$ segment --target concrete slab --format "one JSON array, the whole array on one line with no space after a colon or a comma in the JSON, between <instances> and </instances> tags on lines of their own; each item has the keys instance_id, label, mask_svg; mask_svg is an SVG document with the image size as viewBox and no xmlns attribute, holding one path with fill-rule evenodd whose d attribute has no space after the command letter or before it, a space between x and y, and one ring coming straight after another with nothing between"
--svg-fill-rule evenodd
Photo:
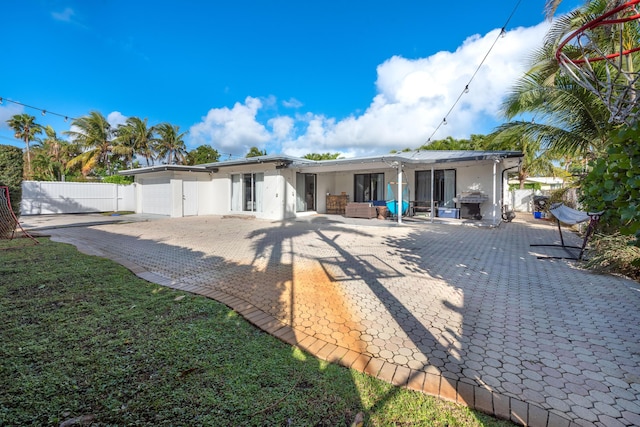
<instances>
[{"instance_id":1,"label":"concrete slab","mask_svg":"<svg viewBox=\"0 0 640 427\"><path fill-rule=\"evenodd\" d=\"M127 216L126 220L71 216L64 218L21 218L26 230L46 231L54 240L68 242L97 254L121 261L142 277L211 297L246 313L251 305L282 325L285 340L327 359L340 349L340 362L389 381L401 382L447 399L461 401L498 416L536 425L584 425L631 424L640 417L640 284L620 277L592 274L573 261L536 258L551 249L529 245L558 242L557 230L551 222L524 217L497 227L467 222L435 223L418 219L405 221L402 226L387 220L367 220L320 215L279 222L218 217L154 218ZM580 237L565 231L567 243L580 243Z\"/></svg>"}]
</instances>

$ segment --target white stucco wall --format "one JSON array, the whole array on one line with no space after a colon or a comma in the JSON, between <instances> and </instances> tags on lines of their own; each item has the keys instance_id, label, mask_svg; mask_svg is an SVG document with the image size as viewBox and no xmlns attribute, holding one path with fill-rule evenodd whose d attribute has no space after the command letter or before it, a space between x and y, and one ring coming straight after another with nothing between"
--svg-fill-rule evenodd
<instances>
[{"instance_id":1,"label":"white stucco wall","mask_svg":"<svg viewBox=\"0 0 640 427\"><path fill-rule=\"evenodd\" d=\"M295 172L287 169L276 169L272 163L263 165L249 165L225 168L212 174L211 183L208 196L211 201L207 206L206 213L216 215L249 215L265 219L278 219L295 216L295 187L290 184L291 180L295 181ZM232 190L231 175L244 173L264 173L263 192L263 208L262 212L254 211L231 211L231 194Z\"/></svg>"},{"instance_id":2,"label":"white stucco wall","mask_svg":"<svg viewBox=\"0 0 640 427\"><path fill-rule=\"evenodd\" d=\"M326 194L338 195L344 192L353 202L354 175L366 173L384 173L385 198L388 198L388 183L394 183L391 185L394 196L398 191L398 171L389 165L373 164L363 164L345 165L343 169L327 172L316 169L299 170L291 168L277 169L273 163L227 166L216 172L193 172L171 171L150 173L136 178L143 182L165 183L168 188L166 202L168 213L173 216L184 216L188 210L191 215L249 215L264 219L278 220L308 213L296 213L296 193L297 173L316 174L316 212L326 213ZM500 207L505 197L502 192L508 190L507 186L502 184L502 164L489 161L441 163L434 165L434 170L456 169L456 193L481 191L490 198L480 206L482 214L485 218L500 216ZM231 211L232 174L264 173L262 201L262 211ZM431 171L431 165L417 165L406 164L403 169L402 181L408 184L410 200L415 199L415 171ZM184 201L193 197L193 185L197 185L197 210L191 213L192 207ZM136 190L140 194L140 184Z\"/></svg>"}]
</instances>

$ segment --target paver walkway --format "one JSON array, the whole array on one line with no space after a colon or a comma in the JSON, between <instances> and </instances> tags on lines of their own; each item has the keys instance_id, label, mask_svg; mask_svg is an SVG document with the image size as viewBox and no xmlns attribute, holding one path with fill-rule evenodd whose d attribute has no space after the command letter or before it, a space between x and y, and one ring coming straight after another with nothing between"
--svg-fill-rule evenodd
<instances>
[{"instance_id":1,"label":"paver walkway","mask_svg":"<svg viewBox=\"0 0 640 427\"><path fill-rule=\"evenodd\" d=\"M276 222L222 217L197 217L47 229L54 240L72 243L89 253L114 259L144 278L160 284L209 296L229 305L259 327L326 360L337 362L397 384L443 397L522 424L534 426L640 426L640 284L623 278L589 273L567 260L538 260L536 254L563 255L553 248L530 248L531 243L548 243L558 241L557 228L545 221L515 221L493 229L427 223L398 226L387 221L365 220L348 224L332 216L315 216L293 221ZM567 232L564 238L578 242L577 237Z\"/></svg>"}]
</instances>

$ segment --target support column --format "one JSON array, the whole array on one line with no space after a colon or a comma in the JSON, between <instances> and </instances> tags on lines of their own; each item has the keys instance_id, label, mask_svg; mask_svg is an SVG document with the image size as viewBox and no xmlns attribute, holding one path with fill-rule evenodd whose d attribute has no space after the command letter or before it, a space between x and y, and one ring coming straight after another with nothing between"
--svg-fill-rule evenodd
<instances>
[{"instance_id":1,"label":"support column","mask_svg":"<svg viewBox=\"0 0 640 427\"><path fill-rule=\"evenodd\" d=\"M397 218L398 224L402 224L402 167L402 163L400 162L398 163L397 182Z\"/></svg>"},{"instance_id":2,"label":"support column","mask_svg":"<svg viewBox=\"0 0 640 427\"><path fill-rule=\"evenodd\" d=\"M434 204L434 175L435 175L434 171L434 167L432 164L431 170L430 191L431 197L430 195L431 216L431 220L432 224L434 222L435 214L436 214Z\"/></svg>"},{"instance_id":3,"label":"support column","mask_svg":"<svg viewBox=\"0 0 640 427\"><path fill-rule=\"evenodd\" d=\"M496 195L496 191L497 185L496 181L497 175L497 165L500 161L496 159L496 160L493 161L493 181L492 196L493 210L492 214L493 216L492 221L493 225L496 225L496 217L497 219L496 210L497 204Z\"/></svg>"}]
</instances>

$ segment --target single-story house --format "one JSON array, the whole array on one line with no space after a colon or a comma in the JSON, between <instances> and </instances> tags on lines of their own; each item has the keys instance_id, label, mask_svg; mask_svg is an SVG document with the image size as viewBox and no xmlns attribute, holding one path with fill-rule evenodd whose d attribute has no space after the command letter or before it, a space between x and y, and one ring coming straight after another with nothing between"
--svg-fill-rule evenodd
<instances>
[{"instance_id":1,"label":"single-story house","mask_svg":"<svg viewBox=\"0 0 640 427\"><path fill-rule=\"evenodd\" d=\"M251 215L259 218L279 220L312 213L325 213L344 214L347 203L366 203L377 206L391 200L407 200L413 213L423 210L433 217L439 213L464 217L469 214L499 221L501 216L501 207L508 191L506 171L516 172L523 153L510 151L434 151L426 150L356 158L316 161L283 155L270 155L191 166L173 165L154 166L122 171L121 174L134 176L136 189L136 212L167 215L174 217L201 215Z\"/></svg>"}]
</instances>

